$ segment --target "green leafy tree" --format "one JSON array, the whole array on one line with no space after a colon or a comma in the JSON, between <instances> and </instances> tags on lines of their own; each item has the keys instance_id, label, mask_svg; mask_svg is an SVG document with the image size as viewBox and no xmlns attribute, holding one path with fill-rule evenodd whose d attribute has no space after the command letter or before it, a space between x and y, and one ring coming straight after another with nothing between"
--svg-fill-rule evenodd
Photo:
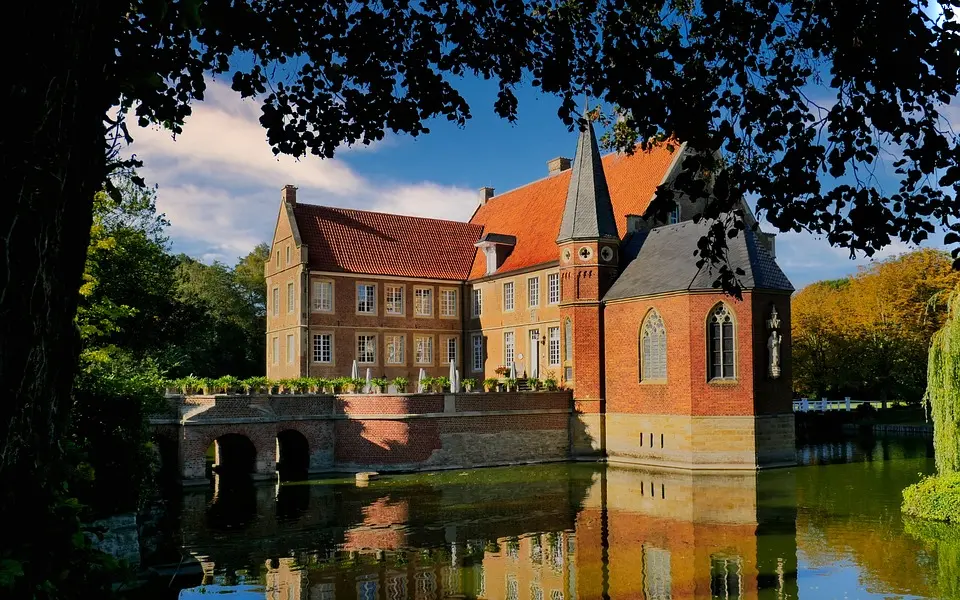
<instances>
[{"instance_id":1,"label":"green leafy tree","mask_svg":"<svg viewBox=\"0 0 960 600\"><path fill-rule=\"evenodd\" d=\"M746 225L737 203L747 194L756 196L758 209L778 228L822 232L831 243L871 254L896 239L923 242L939 223L953 229L946 243L957 244L960 204L953 200L960 175L958 141L946 126L941 106L957 93L960 37L954 18L958 0L937 0L942 20L914 1L728 0L594 1L322 2L299 0L249 3L214 0L69 0L59 3L13 2L3 20L6 40L30 29L32 43L15 45L10 60L1 183L9 198L2 211L4 293L0 295L0 398L0 509L25 519L47 505L64 474L51 466L59 462L80 344L74 325L96 193L114 167L127 116L179 132L212 75L229 77L238 94L259 99L268 142L277 153L332 155L340 145L378 141L387 131L423 134L432 119L464 125L472 110L455 85L465 75L492 79L498 88L493 110L506 119L516 119L518 103L514 90L522 81L561 98L559 117L571 127L584 94L618 109L613 145L624 149L671 137L701 151L684 158L683 175L657 195L652 208L663 217L672 209L675 193L716 196L703 216L715 220L699 260L718 260L722 285L736 291L736 276L722 262L727 235ZM899 183L881 188L872 174L887 151L897 156L890 169ZM37 572L17 579L16 597L35 595ZM20 536L4 537L14 556L27 546ZM826 102L810 97L818 85Z\"/></svg>"}]
</instances>

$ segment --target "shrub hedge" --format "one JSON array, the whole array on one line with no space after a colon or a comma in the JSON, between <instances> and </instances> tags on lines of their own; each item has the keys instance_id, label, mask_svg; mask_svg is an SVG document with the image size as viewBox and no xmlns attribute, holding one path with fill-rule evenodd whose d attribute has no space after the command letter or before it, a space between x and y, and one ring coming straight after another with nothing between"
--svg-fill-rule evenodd
<instances>
[{"instance_id":1,"label":"shrub hedge","mask_svg":"<svg viewBox=\"0 0 960 600\"><path fill-rule=\"evenodd\" d=\"M902 509L905 514L921 518L954 523L960 523L960 473L953 473L944 475L930 476L903 490L903 500Z\"/></svg>"}]
</instances>

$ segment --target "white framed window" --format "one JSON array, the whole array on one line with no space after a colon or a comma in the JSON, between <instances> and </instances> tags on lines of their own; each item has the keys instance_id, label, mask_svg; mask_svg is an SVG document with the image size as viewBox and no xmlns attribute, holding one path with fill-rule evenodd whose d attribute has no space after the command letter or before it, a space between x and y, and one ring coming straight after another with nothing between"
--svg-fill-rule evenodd
<instances>
[{"instance_id":1,"label":"white framed window","mask_svg":"<svg viewBox=\"0 0 960 600\"><path fill-rule=\"evenodd\" d=\"M560 327L548 327L548 366L559 366L561 361L560 348Z\"/></svg>"},{"instance_id":2,"label":"white framed window","mask_svg":"<svg viewBox=\"0 0 960 600\"><path fill-rule=\"evenodd\" d=\"M314 312L333 312L333 281L313 281L313 288L312 308Z\"/></svg>"},{"instance_id":3,"label":"white framed window","mask_svg":"<svg viewBox=\"0 0 960 600\"><path fill-rule=\"evenodd\" d=\"M548 293L548 304L558 304L560 301L560 278L559 273L551 273L547 275Z\"/></svg>"},{"instance_id":4,"label":"white framed window","mask_svg":"<svg viewBox=\"0 0 960 600\"><path fill-rule=\"evenodd\" d=\"M478 288L474 288L472 291L472 317L480 317L482 314L482 306L483 302L482 295L482 290Z\"/></svg>"},{"instance_id":5,"label":"white framed window","mask_svg":"<svg viewBox=\"0 0 960 600\"><path fill-rule=\"evenodd\" d=\"M472 361L471 365L474 372L479 372L483 371L483 335L480 333L475 333L471 335L472 357Z\"/></svg>"},{"instance_id":6,"label":"white framed window","mask_svg":"<svg viewBox=\"0 0 960 600\"><path fill-rule=\"evenodd\" d=\"M333 335L330 333L318 333L313 335L313 362L323 364L331 364L333 361L332 353Z\"/></svg>"},{"instance_id":7,"label":"white framed window","mask_svg":"<svg viewBox=\"0 0 960 600\"><path fill-rule=\"evenodd\" d=\"M457 317L457 312L458 294L456 289L440 289L440 317Z\"/></svg>"},{"instance_id":8,"label":"white framed window","mask_svg":"<svg viewBox=\"0 0 960 600\"><path fill-rule=\"evenodd\" d=\"M515 355L515 332L509 331L504 333L504 365L508 368L514 363Z\"/></svg>"},{"instance_id":9,"label":"white framed window","mask_svg":"<svg viewBox=\"0 0 960 600\"><path fill-rule=\"evenodd\" d=\"M360 364L376 364L376 335L372 334L357 334L357 362Z\"/></svg>"},{"instance_id":10,"label":"white framed window","mask_svg":"<svg viewBox=\"0 0 960 600\"><path fill-rule=\"evenodd\" d=\"M280 350L279 337L276 336L272 338L272 363L275 365L279 364L280 356Z\"/></svg>"},{"instance_id":11,"label":"white framed window","mask_svg":"<svg viewBox=\"0 0 960 600\"><path fill-rule=\"evenodd\" d=\"M422 317L429 317L433 315L433 289L429 287L417 287L414 289L415 311L415 316Z\"/></svg>"},{"instance_id":12,"label":"white framed window","mask_svg":"<svg viewBox=\"0 0 960 600\"><path fill-rule=\"evenodd\" d=\"M540 281L539 277L532 277L527 279L528 287L528 306L532 308L539 307L540 303Z\"/></svg>"},{"instance_id":13,"label":"white framed window","mask_svg":"<svg viewBox=\"0 0 960 600\"><path fill-rule=\"evenodd\" d=\"M385 363L393 365L401 365L405 363L405 335L385 335Z\"/></svg>"},{"instance_id":14,"label":"white framed window","mask_svg":"<svg viewBox=\"0 0 960 600\"><path fill-rule=\"evenodd\" d=\"M287 364L294 364L295 352L295 338L293 334L288 334L286 338L287 342Z\"/></svg>"},{"instance_id":15,"label":"white framed window","mask_svg":"<svg viewBox=\"0 0 960 600\"><path fill-rule=\"evenodd\" d=\"M667 379L667 353L666 334L664 322L656 310L652 310L647 316L641 329L640 342L640 381L659 381Z\"/></svg>"},{"instance_id":16,"label":"white framed window","mask_svg":"<svg viewBox=\"0 0 960 600\"><path fill-rule=\"evenodd\" d=\"M457 338L452 336L444 339L443 343L441 360L441 364L450 364L451 362L456 363L457 359Z\"/></svg>"},{"instance_id":17,"label":"white framed window","mask_svg":"<svg viewBox=\"0 0 960 600\"><path fill-rule=\"evenodd\" d=\"M513 311L515 306L514 301L514 282L507 282L503 284L503 301L504 311Z\"/></svg>"},{"instance_id":18,"label":"white framed window","mask_svg":"<svg viewBox=\"0 0 960 600\"><path fill-rule=\"evenodd\" d=\"M294 312L295 308L295 288L294 283L290 282L287 285L287 309L288 313Z\"/></svg>"},{"instance_id":19,"label":"white framed window","mask_svg":"<svg viewBox=\"0 0 960 600\"><path fill-rule=\"evenodd\" d=\"M288 244L286 247L286 263L288 266L291 262L291 246Z\"/></svg>"},{"instance_id":20,"label":"white framed window","mask_svg":"<svg viewBox=\"0 0 960 600\"><path fill-rule=\"evenodd\" d=\"M573 360L573 331L572 322L568 317L564 324L564 360L568 362Z\"/></svg>"},{"instance_id":21,"label":"white framed window","mask_svg":"<svg viewBox=\"0 0 960 600\"><path fill-rule=\"evenodd\" d=\"M402 316L405 314L404 305L404 286L400 285L385 285L385 311L387 315Z\"/></svg>"},{"instance_id":22,"label":"white framed window","mask_svg":"<svg viewBox=\"0 0 960 600\"><path fill-rule=\"evenodd\" d=\"M415 336L415 361L417 364L428 365L433 363L433 336Z\"/></svg>"},{"instance_id":23,"label":"white framed window","mask_svg":"<svg viewBox=\"0 0 960 600\"><path fill-rule=\"evenodd\" d=\"M681 211L679 205L675 205L674 209L671 212L668 216L667 224L675 224L681 222Z\"/></svg>"},{"instance_id":24,"label":"white framed window","mask_svg":"<svg viewBox=\"0 0 960 600\"><path fill-rule=\"evenodd\" d=\"M357 296L357 303L356 312L360 314L376 314L376 288L375 284L363 283L356 284Z\"/></svg>"},{"instance_id":25,"label":"white framed window","mask_svg":"<svg viewBox=\"0 0 960 600\"><path fill-rule=\"evenodd\" d=\"M273 316L277 316L279 313L280 300L280 296L279 287L275 286L273 289L272 300L272 312Z\"/></svg>"}]
</instances>

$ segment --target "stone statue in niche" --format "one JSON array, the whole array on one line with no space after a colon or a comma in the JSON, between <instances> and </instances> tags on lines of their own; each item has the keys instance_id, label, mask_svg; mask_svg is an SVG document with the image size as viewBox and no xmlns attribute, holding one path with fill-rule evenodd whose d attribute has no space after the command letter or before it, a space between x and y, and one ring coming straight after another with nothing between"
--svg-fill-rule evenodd
<instances>
[{"instance_id":1,"label":"stone statue in niche","mask_svg":"<svg viewBox=\"0 0 960 600\"><path fill-rule=\"evenodd\" d=\"M780 375L781 371L780 364L780 347L782 336L775 330L770 332L770 334L767 345L769 352L769 374L772 379L777 379Z\"/></svg>"},{"instance_id":2,"label":"stone statue in niche","mask_svg":"<svg viewBox=\"0 0 960 600\"><path fill-rule=\"evenodd\" d=\"M781 371L780 364L780 349L782 338L781 334L777 331L780 325L780 321L775 305L772 309L770 318L766 322L767 326L770 331L767 344L769 355L768 375L773 379L777 379L780 375Z\"/></svg>"}]
</instances>

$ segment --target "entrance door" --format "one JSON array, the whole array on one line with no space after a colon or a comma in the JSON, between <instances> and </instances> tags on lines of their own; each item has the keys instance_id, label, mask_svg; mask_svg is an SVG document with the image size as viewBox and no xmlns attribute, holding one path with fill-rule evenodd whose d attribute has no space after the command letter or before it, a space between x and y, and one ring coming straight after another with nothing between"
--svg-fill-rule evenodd
<instances>
[{"instance_id":1,"label":"entrance door","mask_svg":"<svg viewBox=\"0 0 960 600\"><path fill-rule=\"evenodd\" d=\"M535 379L539 377L539 329L529 330L529 365L528 376Z\"/></svg>"}]
</instances>

